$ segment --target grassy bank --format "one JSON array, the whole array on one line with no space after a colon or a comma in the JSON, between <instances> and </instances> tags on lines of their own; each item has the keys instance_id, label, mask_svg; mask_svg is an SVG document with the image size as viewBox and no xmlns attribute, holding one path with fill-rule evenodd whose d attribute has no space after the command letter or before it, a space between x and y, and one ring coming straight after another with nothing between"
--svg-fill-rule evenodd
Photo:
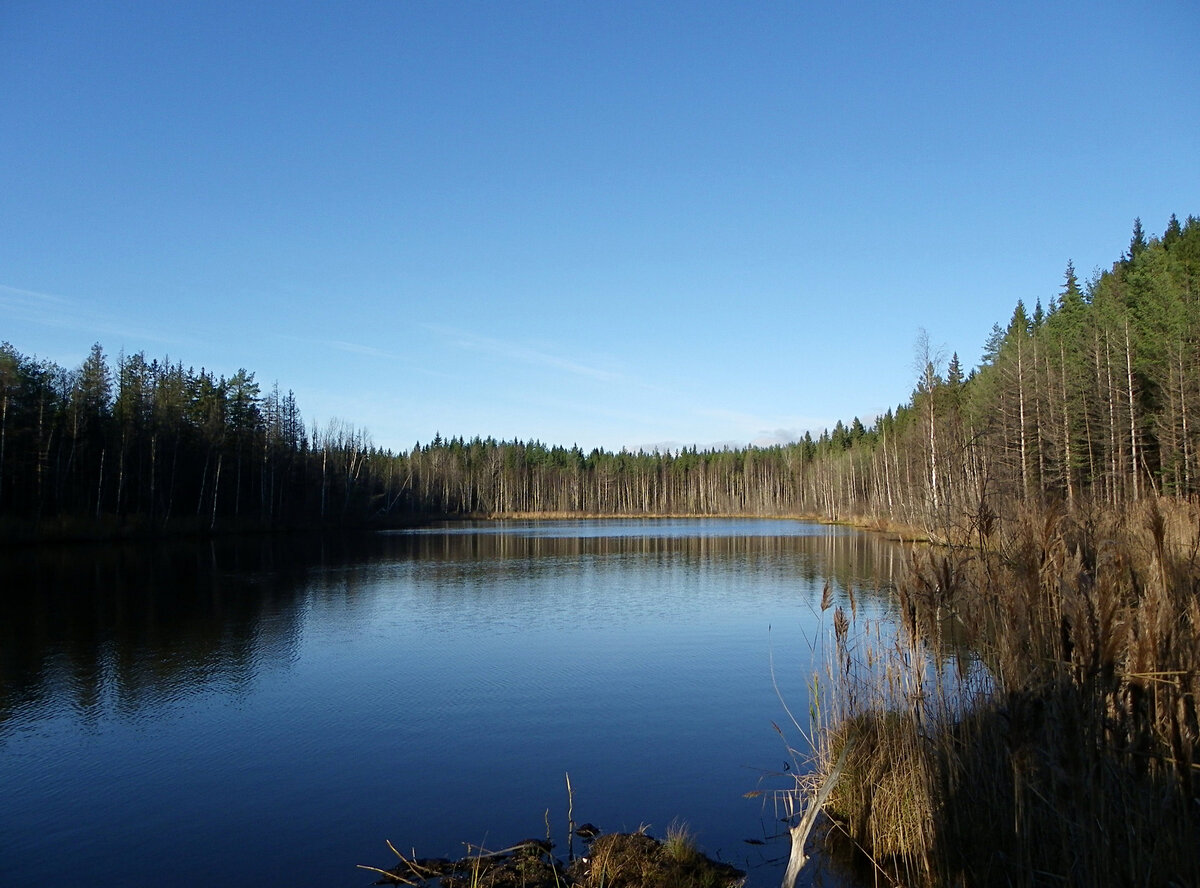
<instances>
[{"instance_id":1,"label":"grassy bank","mask_svg":"<svg viewBox=\"0 0 1200 888\"><path fill-rule=\"evenodd\" d=\"M1200 513L1195 506L1150 501L1123 513L1031 511L977 530L975 545L915 549L909 573L898 584L902 626L894 641L837 609L832 617L835 637L819 734L820 757L828 771L849 741L849 756L826 806L840 833L862 852L876 873L909 885L1200 885L1200 759L1197 699L1200 694Z\"/></svg>"},{"instance_id":2,"label":"grassy bank","mask_svg":"<svg viewBox=\"0 0 1200 888\"><path fill-rule=\"evenodd\" d=\"M548 511L522 511L483 513L466 517L484 520L607 520L614 519L631 520L728 519L766 519L797 520L830 523L816 515L784 513L763 514L748 512L707 512L703 513L675 512L623 512L607 513L576 511Z\"/></svg>"},{"instance_id":3,"label":"grassy bank","mask_svg":"<svg viewBox=\"0 0 1200 888\"><path fill-rule=\"evenodd\" d=\"M925 530L885 518L859 516L837 520L815 513L782 512L776 513L738 512L698 513L681 512L649 513L645 512L605 513L574 511L515 511L508 512L481 513L458 516L451 520L632 520L690 520L694 519L725 520L783 520L808 522L836 526L845 526L877 533L889 539L902 542L941 542L940 538Z\"/></svg>"}]
</instances>

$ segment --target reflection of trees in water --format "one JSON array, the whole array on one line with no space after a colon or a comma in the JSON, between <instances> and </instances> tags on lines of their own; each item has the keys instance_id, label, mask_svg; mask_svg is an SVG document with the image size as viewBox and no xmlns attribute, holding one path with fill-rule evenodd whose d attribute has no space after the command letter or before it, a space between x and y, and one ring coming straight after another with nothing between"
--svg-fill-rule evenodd
<instances>
[{"instance_id":1,"label":"reflection of trees in water","mask_svg":"<svg viewBox=\"0 0 1200 888\"><path fill-rule=\"evenodd\" d=\"M848 590L853 589L855 594L864 593L869 597L889 598L895 578L907 560L908 555L904 546L874 533L847 533L821 537L820 560L814 564L815 570L808 578L814 580L827 575L831 580L835 604L848 604Z\"/></svg>"},{"instance_id":2,"label":"reflection of trees in water","mask_svg":"<svg viewBox=\"0 0 1200 888\"><path fill-rule=\"evenodd\" d=\"M249 680L260 663L289 662L297 640L300 609L296 606L306 569L319 549L257 539L141 547L43 547L0 553L0 570L6 581L6 593L0 603L0 723L10 720L16 708L71 707L86 721L109 706L126 715L214 686L235 690Z\"/></svg>"},{"instance_id":3,"label":"reflection of trees in water","mask_svg":"<svg viewBox=\"0 0 1200 888\"><path fill-rule=\"evenodd\" d=\"M872 595L889 596L893 577L908 557L904 547L879 535L831 526L811 535L729 535L621 534L583 536L553 535L522 531L470 533L451 526L444 532L404 532L384 534L381 538L386 556L460 564L631 556L722 562L785 561L797 566L799 578L810 583L830 579L837 600L844 599L849 588Z\"/></svg>"},{"instance_id":4,"label":"reflection of trees in water","mask_svg":"<svg viewBox=\"0 0 1200 888\"><path fill-rule=\"evenodd\" d=\"M207 690L237 693L261 669L292 662L298 644L305 596L353 601L380 577L372 567L380 562L418 562L433 575L512 568L527 571L561 569L563 559L635 557L666 562L694 561L716 566L786 565L800 584L820 586L829 577L835 597L845 598L848 587L870 596L888 588L893 571L906 558L902 549L878 536L831 528L810 536L732 536L636 535L556 536L517 532L384 534L370 537L226 540L152 547L49 547L0 552L0 575L5 576L5 594L0 600L0 731L18 710L49 713L69 708L88 721L111 707L125 716Z\"/></svg>"}]
</instances>

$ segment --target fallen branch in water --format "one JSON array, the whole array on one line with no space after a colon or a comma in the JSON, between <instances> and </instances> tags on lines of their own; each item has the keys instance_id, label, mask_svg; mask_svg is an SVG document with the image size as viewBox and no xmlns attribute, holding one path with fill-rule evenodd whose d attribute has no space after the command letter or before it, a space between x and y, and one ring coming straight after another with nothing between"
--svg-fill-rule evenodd
<instances>
[{"instance_id":1,"label":"fallen branch in water","mask_svg":"<svg viewBox=\"0 0 1200 888\"><path fill-rule=\"evenodd\" d=\"M421 865L414 855L410 861L394 847L390 840L385 840L388 847L408 870L413 875L423 881L415 882L398 875L394 870L390 871L367 865L356 865L358 868L378 873L395 882L413 886L417 888L430 879L439 875L434 869Z\"/></svg>"},{"instance_id":2,"label":"fallen branch in water","mask_svg":"<svg viewBox=\"0 0 1200 888\"><path fill-rule=\"evenodd\" d=\"M842 772L849 751L854 742L850 738L843 746L837 762L822 784L815 798L805 810L798 824L789 830L791 838L791 851L781 888L794 888L796 879L808 859L804 851L805 845L817 818ZM789 805L794 805L795 794L789 796ZM789 819L794 812L790 811Z\"/></svg>"}]
</instances>

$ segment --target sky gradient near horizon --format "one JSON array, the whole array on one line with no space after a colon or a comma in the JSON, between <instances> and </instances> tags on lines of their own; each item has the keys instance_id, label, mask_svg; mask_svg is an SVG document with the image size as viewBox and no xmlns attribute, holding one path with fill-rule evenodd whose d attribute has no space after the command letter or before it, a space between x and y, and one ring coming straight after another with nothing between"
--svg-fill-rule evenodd
<instances>
[{"instance_id":1,"label":"sky gradient near horizon","mask_svg":"<svg viewBox=\"0 0 1200 888\"><path fill-rule=\"evenodd\" d=\"M1085 279L1127 248L1134 216L1156 235L1172 215L1200 214L1200 90L1193 81L1200 16L1197 3L819 3L72 3L10 0L0 7L0 337L22 352L77 367L97 340L111 358L136 351L229 375L244 366L263 386L294 390L306 421L364 426L378 445L402 451L439 433L621 449L775 443L894 407L912 394L918 331L974 367L993 322L1006 322L1017 300L1045 303L1059 291L1068 259Z\"/></svg>"}]
</instances>

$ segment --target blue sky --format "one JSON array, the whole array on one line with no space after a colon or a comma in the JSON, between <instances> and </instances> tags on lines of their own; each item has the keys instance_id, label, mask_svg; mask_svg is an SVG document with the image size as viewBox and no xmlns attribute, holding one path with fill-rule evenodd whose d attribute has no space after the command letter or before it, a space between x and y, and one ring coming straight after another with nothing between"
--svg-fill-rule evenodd
<instances>
[{"instance_id":1,"label":"blue sky","mask_svg":"<svg viewBox=\"0 0 1200 888\"><path fill-rule=\"evenodd\" d=\"M1135 216L1159 234L1171 214L1200 214L1200 90L1194 80L1200 9L1192 0L1153 3L383 3L70 3L6 0L0 12L0 335L20 351L76 367L97 340L110 356L136 351L229 375L244 366L264 385L294 390L307 421L347 420L398 451L439 432L612 448L769 443L880 412L909 398L918 330L973 366L992 324L1059 291L1068 258L1084 277L1122 253Z\"/></svg>"}]
</instances>

